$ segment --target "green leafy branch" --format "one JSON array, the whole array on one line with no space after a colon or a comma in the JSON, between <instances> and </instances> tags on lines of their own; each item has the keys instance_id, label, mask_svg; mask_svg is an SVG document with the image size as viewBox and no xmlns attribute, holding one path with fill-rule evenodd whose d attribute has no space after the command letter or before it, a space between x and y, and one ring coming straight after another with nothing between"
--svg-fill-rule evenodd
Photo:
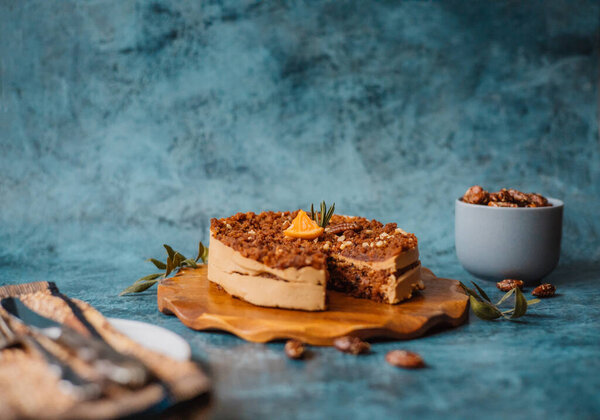
<instances>
[{"instance_id":1,"label":"green leafy branch","mask_svg":"<svg viewBox=\"0 0 600 420\"><path fill-rule=\"evenodd\" d=\"M481 319L490 321L502 317L509 320L519 318L525 314L529 306L540 302L540 299L536 299L526 300L526 299L520 288L516 287L507 292L496 304L493 304L487 294L474 282L472 282L477 290L470 289L461 282L459 283L469 296L471 307L476 316ZM513 308L506 310L501 310L500 306L513 294L515 295L514 304Z\"/></svg>"},{"instance_id":2,"label":"green leafy branch","mask_svg":"<svg viewBox=\"0 0 600 420\"><path fill-rule=\"evenodd\" d=\"M152 262L157 269L166 271L164 272L150 274L139 279L130 286L123 290L119 295L120 296L144 291L151 287L159 281L168 277L171 273L175 274L179 269L187 267L197 268L200 258L204 264L208 261L208 255L209 249L199 242L198 253L196 259L187 258L182 254L172 249L172 247L166 244L163 245L167 253L167 257L166 262L151 258L146 261Z\"/></svg>"},{"instance_id":3,"label":"green leafy branch","mask_svg":"<svg viewBox=\"0 0 600 420\"><path fill-rule=\"evenodd\" d=\"M315 221L320 227L325 228L328 224L334 212L335 206L335 202L328 210L324 200L320 205L320 213L315 213L313 204L311 204L311 219Z\"/></svg>"}]
</instances>

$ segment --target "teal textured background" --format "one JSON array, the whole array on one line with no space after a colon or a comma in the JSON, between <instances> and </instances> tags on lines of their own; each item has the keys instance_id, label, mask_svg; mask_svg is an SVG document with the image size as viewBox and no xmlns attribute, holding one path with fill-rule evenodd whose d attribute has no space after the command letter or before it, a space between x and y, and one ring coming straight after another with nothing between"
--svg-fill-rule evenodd
<instances>
[{"instance_id":1,"label":"teal textured background","mask_svg":"<svg viewBox=\"0 0 600 420\"><path fill-rule=\"evenodd\" d=\"M192 343L195 356L211 370L216 386L215 417L340 417L376 418L388 416L463 418L487 413L491 418L552 416L594 419L600 414L600 342L598 277L600 272L600 152L597 113L600 3L593 1L240 2L236 1L0 1L0 284L53 279L65 293L87 300L108 315L145 320L176 330ZM475 182L491 189L510 186L559 198L566 201L562 258L558 270L549 278L559 286L561 297L540 304L523 323L484 323L476 319L460 329L405 343L377 343L371 356L357 358L318 348L314 358L304 363L286 361L281 344L255 345L224 334L192 332L157 312L153 293L117 299L118 291L151 269L143 258L162 255L163 241L191 255L199 239L207 240L209 218L245 211L296 209L321 200L334 201L339 212L393 221L418 235L424 264L443 276L470 280L455 258L453 240L453 201ZM382 361L386 351L400 346L420 351L432 367L422 372L396 371Z\"/></svg>"}]
</instances>

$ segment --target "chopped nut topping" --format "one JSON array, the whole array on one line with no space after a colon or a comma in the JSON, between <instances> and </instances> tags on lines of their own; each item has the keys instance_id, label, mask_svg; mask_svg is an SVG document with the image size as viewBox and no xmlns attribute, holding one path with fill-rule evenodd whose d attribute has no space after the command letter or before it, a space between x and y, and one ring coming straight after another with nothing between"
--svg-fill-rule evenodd
<instances>
[{"instance_id":1,"label":"chopped nut topping","mask_svg":"<svg viewBox=\"0 0 600 420\"><path fill-rule=\"evenodd\" d=\"M322 247L322 249L326 251L330 249L330 243L328 240L327 243L326 241Z\"/></svg>"},{"instance_id":2,"label":"chopped nut topping","mask_svg":"<svg viewBox=\"0 0 600 420\"><path fill-rule=\"evenodd\" d=\"M342 235L338 237L337 240L338 242L342 242L346 240L344 239L346 239L344 235Z\"/></svg>"},{"instance_id":3,"label":"chopped nut topping","mask_svg":"<svg viewBox=\"0 0 600 420\"><path fill-rule=\"evenodd\" d=\"M326 260L331 252L339 251L344 242L351 241L354 246L346 246L343 252L346 257L354 257L362 254L369 260L384 260L400 252L417 246L417 239L414 234L400 235L394 234L397 225L393 223L385 225L377 221L345 216L333 215L331 223L333 226L346 223L355 223L363 227L357 231L351 229L337 234L324 232L315 244L315 236L300 239L286 235L282 225L290 226L288 219L296 217L299 211L285 212L282 217L281 212L241 213L222 219L212 219L211 224L211 234L246 257L276 268L298 267L304 265L305 258L310 255L314 256L311 266L320 269L326 266ZM374 245L379 241L384 242L380 248ZM382 233L387 233L387 237L381 239ZM256 231L255 235L249 234L251 230ZM228 223L232 229L225 228ZM276 250L282 248L282 253ZM364 231L371 230L370 234Z\"/></svg>"},{"instance_id":4,"label":"chopped nut topping","mask_svg":"<svg viewBox=\"0 0 600 420\"><path fill-rule=\"evenodd\" d=\"M227 223L226 226L227 229L231 229L233 227L231 225Z\"/></svg>"},{"instance_id":5,"label":"chopped nut topping","mask_svg":"<svg viewBox=\"0 0 600 420\"><path fill-rule=\"evenodd\" d=\"M400 228L396 228L395 231L395 233L397 233L405 235L407 234L407 232Z\"/></svg>"},{"instance_id":6,"label":"chopped nut topping","mask_svg":"<svg viewBox=\"0 0 600 420\"><path fill-rule=\"evenodd\" d=\"M379 241L374 244L378 247L380 247L384 245L384 242L383 241Z\"/></svg>"},{"instance_id":7,"label":"chopped nut topping","mask_svg":"<svg viewBox=\"0 0 600 420\"><path fill-rule=\"evenodd\" d=\"M364 247L369 247L369 243L365 242L363 242L362 245Z\"/></svg>"},{"instance_id":8,"label":"chopped nut topping","mask_svg":"<svg viewBox=\"0 0 600 420\"><path fill-rule=\"evenodd\" d=\"M253 230L249 230L248 233L249 234L253 235L257 233Z\"/></svg>"}]
</instances>

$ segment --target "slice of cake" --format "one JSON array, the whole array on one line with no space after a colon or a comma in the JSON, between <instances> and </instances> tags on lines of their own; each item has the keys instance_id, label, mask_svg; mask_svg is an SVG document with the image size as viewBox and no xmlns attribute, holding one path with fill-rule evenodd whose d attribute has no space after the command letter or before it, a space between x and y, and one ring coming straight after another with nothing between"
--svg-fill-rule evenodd
<instances>
[{"instance_id":1,"label":"slice of cake","mask_svg":"<svg viewBox=\"0 0 600 420\"><path fill-rule=\"evenodd\" d=\"M317 226L302 210L292 212L239 213L227 218L211 220L208 278L230 294L256 305L313 311L326 309L326 288L333 289L357 297L393 304L411 297L414 291L424 288L420 275L420 266L416 236L397 228L395 223L384 225L378 221L357 217L333 215L325 229Z\"/></svg>"}]
</instances>

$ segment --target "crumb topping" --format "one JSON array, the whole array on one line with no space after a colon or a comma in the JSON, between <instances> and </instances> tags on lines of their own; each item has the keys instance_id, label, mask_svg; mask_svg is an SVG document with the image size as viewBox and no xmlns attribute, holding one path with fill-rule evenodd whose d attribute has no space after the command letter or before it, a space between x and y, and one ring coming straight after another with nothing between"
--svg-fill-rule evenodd
<instances>
[{"instance_id":1,"label":"crumb topping","mask_svg":"<svg viewBox=\"0 0 600 420\"><path fill-rule=\"evenodd\" d=\"M297 215L298 211L290 212L278 212L269 211L256 214L252 212L241 213L225 218L211 220L211 232L214 237L240 253L245 257L258 261L270 267L279 268L312 266L317 269L326 269L328 256L334 254L363 261L383 261L417 246L418 242L415 235L399 229L395 223L383 224L376 220L370 220L360 217L333 215L328 227L320 237L310 240L285 236L283 232Z\"/></svg>"}]
</instances>

